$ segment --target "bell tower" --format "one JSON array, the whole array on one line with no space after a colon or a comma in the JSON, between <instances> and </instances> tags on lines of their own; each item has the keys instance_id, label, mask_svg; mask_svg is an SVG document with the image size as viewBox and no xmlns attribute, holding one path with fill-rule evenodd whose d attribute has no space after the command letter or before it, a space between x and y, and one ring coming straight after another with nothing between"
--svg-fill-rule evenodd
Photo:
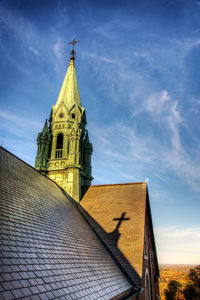
<instances>
[{"instance_id":1,"label":"bell tower","mask_svg":"<svg viewBox=\"0 0 200 300\"><path fill-rule=\"evenodd\" d=\"M43 152L40 151L42 142L38 141L38 151L36 159L35 168L44 173L59 185L74 199L79 202L82 195L82 187L89 186L92 180L91 171L91 155L93 150L88 135L86 128L86 120L85 109L82 107L79 92L75 69L75 56L74 45L78 42L74 40L70 43L73 44L73 49L71 52L70 63L56 103L52 108L48 127L46 122L43 130L37 137L44 136L43 131L47 132L48 139L46 138Z\"/></svg>"}]
</instances>

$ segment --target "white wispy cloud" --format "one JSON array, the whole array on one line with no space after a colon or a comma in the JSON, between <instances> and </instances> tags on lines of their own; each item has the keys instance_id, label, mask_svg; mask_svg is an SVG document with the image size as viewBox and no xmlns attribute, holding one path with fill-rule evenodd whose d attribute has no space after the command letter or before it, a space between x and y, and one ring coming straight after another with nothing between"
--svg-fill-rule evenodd
<instances>
[{"instance_id":1,"label":"white wispy cloud","mask_svg":"<svg viewBox=\"0 0 200 300\"><path fill-rule=\"evenodd\" d=\"M29 164L34 165L34 161L36 153L37 144L36 139L37 133L41 131L44 125L40 121L36 119L36 116L29 113L29 117L27 117L16 111L16 112L8 110L0 110L0 121L2 125L1 128L1 133L3 136L3 144L2 146L12 153L24 160Z\"/></svg>"},{"instance_id":2,"label":"white wispy cloud","mask_svg":"<svg viewBox=\"0 0 200 300\"><path fill-rule=\"evenodd\" d=\"M99 55L95 53L86 53L84 54L91 58L94 58L96 62L96 60L98 60L102 61L106 63L114 64L115 65L119 65L117 66L121 65L120 61L112 59L109 58L101 55Z\"/></svg>"},{"instance_id":3,"label":"white wispy cloud","mask_svg":"<svg viewBox=\"0 0 200 300\"><path fill-rule=\"evenodd\" d=\"M166 181L168 172L174 172L180 178L189 184L195 190L199 191L200 181L200 167L198 163L198 157L191 157L184 148L181 142L179 126L183 121L177 108L176 100L173 102L166 92L161 95L163 106L158 104L158 108L156 112L162 114L163 110L166 117L161 122L167 122L168 129L165 130L166 139L168 137L171 143L164 143L156 136L138 132L134 126L120 122L116 123L111 126L102 126L98 129L94 124L91 128L92 132L92 138L95 150L101 155L103 161L108 162L107 165L111 164L118 173L120 169L126 168L126 170L133 181L136 177L132 174L137 174L140 178L136 179L144 180L148 171L153 172L154 175L164 181ZM165 101L167 102L168 109L168 113L164 112ZM152 108L155 105L151 103L148 107ZM161 126L159 122L157 126Z\"/></svg>"},{"instance_id":4,"label":"white wispy cloud","mask_svg":"<svg viewBox=\"0 0 200 300\"><path fill-rule=\"evenodd\" d=\"M183 40L183 49L186 53L190 51L194 48L198 46L200 46L200 38L198 37L189 37L191 38L187 38Z\"/></svg>"},{"instance_id":5,"label":"white wispy cloud","mask_svg":"<svg viewBox=\"0 0 200 300\"><path fill-rule=\"evenodd\" d=\"M15 68L21 73L23 74L27 81L37 81L39 77L41 83L41 80L44 84L48 84L48 80L46 74L45 68L40 68L37 76L31 77L33 71L30 68L30 64L37 58L36 65L40 63L40 67L44 63L55 64L56 66L61 59L62 40L58 37L58 33L52 30L50 34L40 30L35 25L29 18L26 18L20 10L16 10L14 6L8 10L8 9L0 5L0 38L4 35L9 33L7 43L2 43L1 47L1 51L3 55L9 62ZM16 59L15 50L20 53L20 56L18 52L18 59ZM34 71L36 66L34 64Z\"/></svg>"},{"instance_id":6,"label":"white wispy cloud","mask_svg":"<svg viewBox=\"0 0 200 300\"><path fill-rule=\"evenodd\" d=\"M15 10L15 8L13 5L13 9L7 9L0 5L0 37L8 33L8 40L4 43L1 44L1 54L3 54L5 60L7 59L14 69L18 70L24 77L29 83L35 79L36 82L37 78L31 78L31 71L30 67L29 62L37 57L37 59L40 59L40 63L45 60L47 56L47 52L48 44L46 41L47 37L43 36L38 30L34 24L27 18L21 15L19 10ZM38 77L41 77L44 71L40 68L40 73L38 73ZM17 54L18 59L16 59L15 50ZM43 76L43 81L45 81L45 76Z\"/></svg>"},{"instance_id":7,"label":"white wispy cloud","mask_svg":"<svg viewBox=\"0 0 200 300\"><path fill-rule=\"evenodd\" d=\"M38 55L39 55L39 51L35 48L31 46L30 45L29 49L33 54Z\"/></svg>"},{"instance_id":8,"label":"white wispy cloud","mask_svg":"<svg viewBox=\"0 0 200 300\"><path fill-rule=\"evenodd\" d=\"M14 38L20 40L22 44L22 49L25 42L30 44L32 39L32 35L35 31L33 25L27 20L23 17L18 14L13 8L13 10L9 10L2 6L0 6L0 19L1 27L0 33L2 34L5 29L9 29L11 34L13 34Z\"/></svg>"},{"instance_id":9,"label":"white wispy cloud","mask_svg":"<svg viewBox=\"0 0 200 300\"><path fill-rule=\"evenodd\" d=\"M65 25L70 23L70 20L72 23L71 16L72 15L69 15L68 3L67 6L63 5L64 3L61 1L56 1L57 10L59 15L59 16L65 24Z\"/></svg>"},{"instance_id":10,"label":"white wispy cloud","mask_svg":"<svg viewBox=\"0 0 200 300\"><path fill-rule=\"evenodd\" d=\"M184 263L193 264L199 264L200 256L200 227L190 227L186 228L175 226L170 226L168 227L162 227L155 229L155 233L157 244L158 255L159 259L159 263L171 263L186 264Z\"/></svg>"},{"instance_id":11,"label":"white wispy cloud","mask_svg":"<svg viewBox=\"0 0 200 300\"><path fill-rule=\"evenodd\" d=\"M148 111L149 113L155 117L156 115L160 115L164 113L167 107L169 102L170 102L171 98L168 93L169 92L165 90L158 93L156 93L147 98L147 99L144 104L143 109Z\"/></svg>"},{"instance_id":12,"label":"white wispy cloud","mask_svg":"<svg viewBox=\"0 0 200 300\"><path fill-rule=\"evenodd\" d=\"M62 58L62 51L64 44L64 42L62 38L58 38L56 42L55 43L52 47L53 47L53 51L58 61L61 62Z\"/></svg>"},{"instance_id":13,"label":"white wispy cloud","mask_svg":"<svg viewBox=\"0 0 200 300\"><path fill-rule=\"evenodd\" d=\"M176 226L169 226L171 227L167 227L159 228L158 227L157 232L161 237L161 235L165 235L165 237L172 239L180 239L184 238L197 239L200 243L200 227L198 228L191 228L193 227L185 228L180 228ZM199 250L200 252L200 249Z\"/></svg>"},{"instance_id":14,"label":"white wispy cloud","mask_svg":"<svg viewBox=\"0 0 200 300\"><path fill-rule=\"evenodd\" d=\"M64 45L64 41L60 36L59 39L58 37L54 43L53 42L52 49L53 53L56 59L54 59L54 67L55 71L59 76L63 63L63 53Z\"/></svg>"},{"instance_id":15,"label":"white wispy cloud","mask_svg":"<svg viewBox=\"0 0 200 300\"><path fill-rule=\"evenodd\" d=\"M15 138L7 136L5 136L2 146L13 154L20 158L29 164L33 166L34 164L37 148L37 144L36 141L30 139L24 138Z\"/></svg>"},{"instance_id":16,"label":"white wispy cloud","mask_svg":"<svg viewBox=\"0 0 200 300\"><path fill-rule=\"evenodd\" d=\"M196 98L192 98L191 101L190 110L189 108L190 112L191 112L197 115L198 114L200 113L200 99L197 98L196 100Z\"/></svg>"},{"instance_id":17,"label":"white wispy cloud","mask_svg":"<svg viewBox=\"0 0 200 300\"><path fill-rule=\"evenodd\" d=\"M162 91L157 93L154 93L142 101L138 109L135 110L132 115L132 118L142 113L147 112L151 118L151 122L156 124L157 126L161 126L165 129L165 133L170 139L171 146L172 148L173 156L180 156L184 155L184 150L181 144L180 133L180 125L183 125L184 120L180 113L178 106L178 101L172 99L167 90Z\"/></svg>"},{"instance_id":18,"label":"white wispy cloud","mask_svg":"<svg viewBox=\"0 0 200 300\"><path fill-rule=\"evenodd\" d=\"M21 126L21 124L25 124L23 125L30 127L28 126L33 126L37 128L42 126L41 122L37 121L34 117L36 116L29 117L31 118L26 118L22 116L21 116L17 113L12 113L6 110L0 110L0 117L1 117L6 120L10 120L9 121L20 125L18 126Z\"/></svg>"},{"instance_id":19,"label":"white wispy cloud","mask_svg":"<svg viewBox=\"0 0 200 300\"><path fill-rule=\"evenodd\" d=\"M114 103L119 103L124 98L128 99L130 94L134 92L136 88L142 80L141 74L137 72L129 66L130 62L129 60L127 61L114 52L111 57L107 56L102 50L102 53L96 52L88 53L84 54L87 55L90 69L91 67L94 74L93 82L98 85L98 89L102 89L106 93L106 97L109 97L109 100Z\"/></svg>"},{"instance_id":20,"label":"white wispy cloud","mask_svg":"<svg viewBox=\"0 0 200 300\"><path fill-rule=\"evenodd\" d=\"M29 118L22 116L18 113L11 112L7 110L0 110L0 120L1 118L2 130L3 128L5 132L11 133L19 137L25 138L29 137L30 133L30 131L35 132L41 131L43 125L40 121L36 120L35 115L29 115Z\"/></svg>"},{"instance_id":21,"label":"white wispy cloud","mask_svg":"<svg viewBox=\"0 0 200 300\"><path fill-rule=\"evenodd\" d=\"M158 91L158 88L153 87L149 84L151 76L151 72L147 78L143 69L135 71L134 69L129 67L130 57L129 61L118 59L114 55L112 59L99 53L93 53L88 57L95 58L95 64L91 65L99 82L104 89L108 98L115 106L122 104L122 99L127 99L124 104L127 108L127 116L131 118L129 124L124 120L114 124L104 129L105 136L100 131L98 135L108 141L103 148L104 143L101 143L101 148L104 153L105 157L110 157L110 159L127 162L128 159L135 168L140 161L140 168L144 174L147 169L151 170L156 176L166 182L166 172L172 171L199 192L200 180L200 176L199 157L197 153L192 156L182 137L183 128L188 128L189 135L189 129L185 115L183 116L180 109L182 103L171 95L169 90L164 89ZM134 124L143 122L144 117L146 121L146 115L150 119L149 124L152 130L147 127L147 132L139 133ZM147 57L150 53L142 51L141 56ZM135 59L140 58L139 52L135 51ZM198 102L193 106L196 112L198 108ZM162 63L159 67L161 72L164 72ZM120 144L120 141L123 147L118 148L116 144ZM114 141L112 135L116 136ZM102 78L100 74L104 74ZM105 61L105 64L100 63Z\"/></svg>"}]
</instances>

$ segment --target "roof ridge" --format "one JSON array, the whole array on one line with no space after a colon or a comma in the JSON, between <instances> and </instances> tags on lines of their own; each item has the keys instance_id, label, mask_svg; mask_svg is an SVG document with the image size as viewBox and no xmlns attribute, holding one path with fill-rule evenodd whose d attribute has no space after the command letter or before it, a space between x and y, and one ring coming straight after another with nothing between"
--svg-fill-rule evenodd
<instances>
[{"instance_id":1,"label":"roof ridge","mask_svg":"<svg viewBox=\"0 0 200 300\"><path fill-rule=\"evenodd\" d=\"M78 296L88 298L91 294L94 298L96 291L92 289L95 283L102 297L117 298L127 295L131 285L118 266L109 255L104 246L91 229L75 206L72 205L65 197L61 190L34 172L34 168L4 148L0 146L0 158L2 165L2 170L1 174L3 186L1 200L3 205L2 242L9 241L2 257L2 273L3 279L7 281L7 285L3 287L0 292L0 298L8 299L13 292L15 298L22 299L24 296L23 289L17 289L13 290L12 281L14 278L19 285L24 273L29 281L30 299L34 294L38 286L39 294L43 293L48 296L48 292L56 292L58 287L48 287L47 284L54 282L59 274L61 281L65 281L62 287L64 298L77 298L76 289L71 289L71 284L66 276L69 269L77 274L76 279L75 287L80 286L84 287ZM35 272L35 281L31 281L32 275L29 268L23 264L24 260L31 266L41 264L41 258L45 260L45 264L42 268L42 274L38 268L32 268L40 272ZM112 280L112 284L108 287L104 288L103 284L109 276ZM21 232L23 233L23 239L18 239L19 243L16 245L11 242L19 237ZM39 278L44 282L44 290L39 290L40 282L36 279ZM53 263L58 273L52 272L48 267ZM17 264L25 266L23 268L19 267L15 276L17 270L11 267ZM83 275L88 275L91 279L88 285L88 282ZM8 268L8 262L12 269L7 277ZM81 268L82 273L76 272L77 268ZM17 256L12 254L18 252L22 254ZM57 252L55 258L55 249L60 248ZM42 257L39 253L42 246ZM75 250L79 244L79 252ZM85 261L85 253L89 253ZM65 260L65 265L63 268L63 260ZM52 230L54 235L49 235ZM45 280L48 274L49 280ZM76 229L81 227L81 231ZM107 270L102 273L102 269ZM71 262L73 259L73 267ZM11 244L13 247L9 248Z\"/></svg>"},{"instance_id":2,"label":"roof ridge","mask_svg":"<svg viewBox=\"0 0 200 300\"><path fill-rule=\"evenodd\" d=\"M93 185L88 186L91 188L92 187L99 187L110 186L125 185L135 185L139 184L137 185L141 184L145 184L143 183L147 184L147 182L143 181L145 182L137 182L123 183L108 184Z\"/></svg>"},{"instance_id":3,"label":"roof ridge","mask_svg":"<svg viewBox=\"0 0 200 300\"><path fill-rule=\"evenodd\" d=\"M58 186L58 188L61 188L57 183L48 177L44 174L40 172L40 171L36 169L32 166L26 162L24 161L20 158L6 149L4 147L0 146L1 149L13 156L17 159L21 161L21 162L25 164L31 168L35 171L39 173L39 174L43 176Z\"/></svg>"}]
</instances>

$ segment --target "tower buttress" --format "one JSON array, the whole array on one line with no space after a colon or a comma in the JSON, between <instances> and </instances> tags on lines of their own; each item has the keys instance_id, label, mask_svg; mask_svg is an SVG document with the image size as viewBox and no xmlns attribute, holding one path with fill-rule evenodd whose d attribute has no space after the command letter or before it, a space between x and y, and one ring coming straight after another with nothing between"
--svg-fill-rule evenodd
<instances>
[{"instance_id":1,"label":"tower buttress","mask_svg":"<svg viewBox=\"0 0 200 300\"><path fill-rule=\"evenodd\" d=\"M41 133L38 134L37 141L38 147L37 154L35 162L35 168L40 171L44 173L46 173L47 169L47 163L49 156L50 149L51 143L51 133L48 126L47 121L47 119L46 119L44 127Z\"/></svg>"},{"instance_id":2,"label":"tower buttress","mask_svg":"<svg viewBox=\"0 0 200 300\"><path fill-rule=\"evenodd\" d=\"M48 149L42 151L46 154L41 155L41 142L38 143L38 154L37 154L35 167L44 173L59 185L74 199L79 202L82 194L82 188L90 185L92 180L91 171L91 163L92 145L89 140L88 133L86 129L86 120L85 109L82 107L79 92L74 63L75 57L74 58L75 51L72 50L68 69L56 103L52 108L50 119L50 128L45 122L45 131L47 127L48 131L51 136L48 140ZM43 157L42 164L40 157ZM40 142L39 137L42 133L37 136Z\"/></svg>"}]
</instances>

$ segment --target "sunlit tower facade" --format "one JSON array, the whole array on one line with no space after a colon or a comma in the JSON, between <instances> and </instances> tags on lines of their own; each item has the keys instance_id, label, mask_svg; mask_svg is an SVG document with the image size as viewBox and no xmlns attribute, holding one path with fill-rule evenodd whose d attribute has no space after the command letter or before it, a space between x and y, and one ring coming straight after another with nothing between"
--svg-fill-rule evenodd
<instances>
[{"instance_id":1,"label":"sunlit tower facade","mask_svg":"<svg viewBox=\"0 0 200 300\"><path fill-rule=\"evenodd\" d=\"M62 86L56 104L52 106L52 110L50 115L49 126L46 119L45 125L41 133L39 133L37 138L38 148L35 164L35 168L46 175L60 186L74 199L79 202L82 195L82 188L90 185L92 180L91 171L91 157L93 149L89 139L88 132L86 129L86 117L85 110L82 106L78 86L75 68L75 54L74 47L76 40L72 40L73 48L71 52L70 63Z\"/></svg>"}]
</instances>

